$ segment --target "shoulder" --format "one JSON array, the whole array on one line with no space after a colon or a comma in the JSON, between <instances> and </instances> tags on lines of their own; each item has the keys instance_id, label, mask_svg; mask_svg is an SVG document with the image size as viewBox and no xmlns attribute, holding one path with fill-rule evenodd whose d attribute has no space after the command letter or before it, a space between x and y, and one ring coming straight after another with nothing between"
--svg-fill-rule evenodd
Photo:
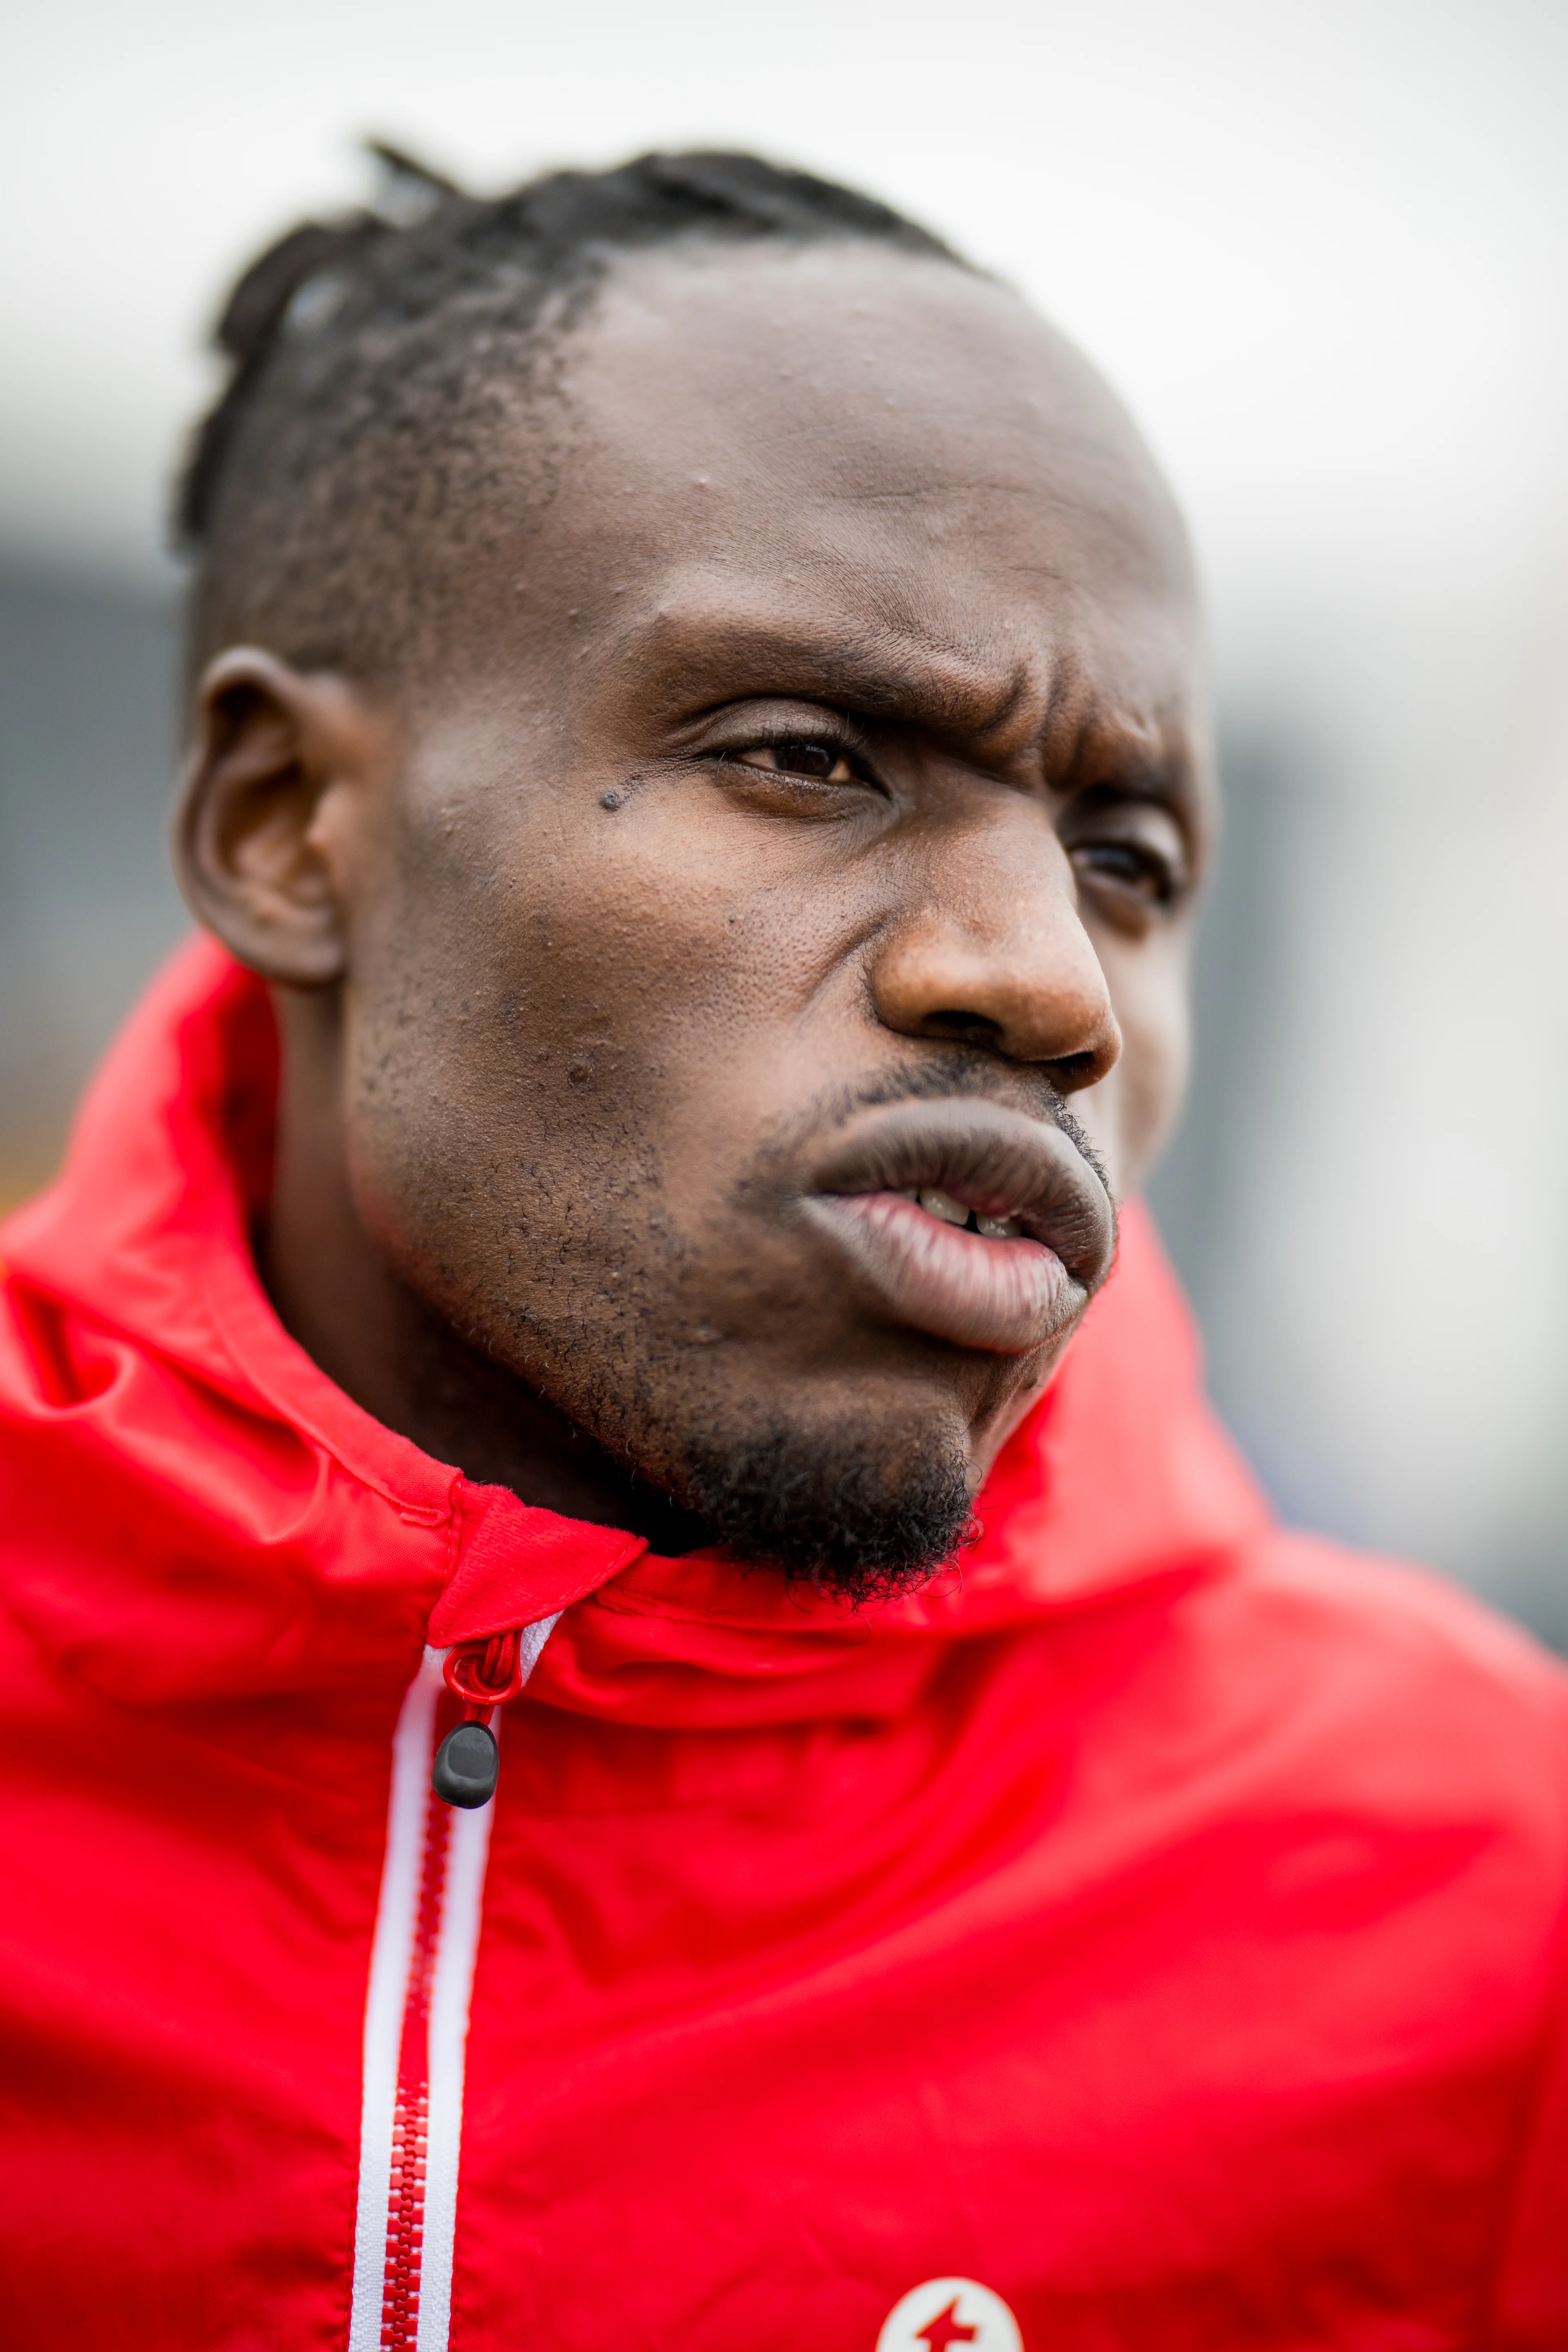
<instances>
[{"instance_id":1,"label":"shoulder","mask_svg":"<svg viewBox=\"0 0 1568 2352\"><path fill-rule=\"evenodd\" d=\"M1458 1704L1478 1724L1490 1717L1510 1722L1520 1736L1568 1753L1568 1669L1530 1634L1447 1580L1412 1565L1350 1549L1329 1539L1274 1528L1247 1545L1230 1600L1239 1614L1283 1645L1313 1661L1339 1701L1392 1706L1401 1724L1437 1726L1441 1709Z\"/></svg>"},{"instance_id":2,"label":"shoulder","mask_svg":"<svg viewBox=\"0 0 1568 2352\"><path fill-rule=\"evenodd\" d=\"M1186 1621L1181 1641L1222 1738L1230 1736L1258 1793L1280 1805L1352 1815L1396 1841L1434 1837L1501 1867L1544 1932L1568 1890L1568 1671L1528 1634L1436 1575L1277 1528L1248 1541L1233 1572L1194 1591L1177 1613Z\"/></svg>"}]
</instances>

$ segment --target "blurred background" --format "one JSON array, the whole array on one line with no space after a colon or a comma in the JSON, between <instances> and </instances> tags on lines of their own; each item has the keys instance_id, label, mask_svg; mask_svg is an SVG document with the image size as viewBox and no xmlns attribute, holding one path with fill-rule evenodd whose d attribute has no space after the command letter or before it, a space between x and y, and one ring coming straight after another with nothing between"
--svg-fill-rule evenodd
<instances>
[{"instance_id":1,"label":"blurred background","mask_svg":"<svg viewBox=\"0 0 1568 2352\"><path fill-rule=\"evenodd\" d=\"M865 184L1027 290L1108 369L1144 424L1191 516L1211 596L1230 825L1199 970L1199 1059L1191 1112L1155 1188L1157 1211L1204 1321L1216 1399L1280 1505L1299 1520L1440 1565L1568 1645L1568 9L1551 0L1104 0L1083 5L792 0L790 8L529 0L374 1L8 0L0 148L0 1200L49 1172L84 1073L184 918L165 876L161 829L174 761L178 579L162 536L170 467L212 380L204 335L236 266L295 217L365 194L356 139L377 131L481 186L664 144L742 143Z\"/></svg>"}]
</instances>

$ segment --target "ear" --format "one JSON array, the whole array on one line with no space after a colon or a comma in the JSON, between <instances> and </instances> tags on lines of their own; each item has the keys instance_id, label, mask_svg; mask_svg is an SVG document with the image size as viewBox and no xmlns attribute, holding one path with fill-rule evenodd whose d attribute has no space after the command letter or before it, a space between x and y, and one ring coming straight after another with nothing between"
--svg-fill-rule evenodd
<instances>
[{"instance_id":1,"label":"ear","mask_svg":"<svg viewBox=\"0 0 1568 2352\"><path fill-rule=\"evenodd\" d=\"M387 783L393 767L394 740L390 721L342 678L330 674L303 675L264 650L242 647L224 651L207 668L198 688L195 731L175 814L173 845L177 878L190 908L242 961L269 979L303 987L328 987L342 976L346 949L346 900L367 801Z\"/></svg>"}]
</instances>

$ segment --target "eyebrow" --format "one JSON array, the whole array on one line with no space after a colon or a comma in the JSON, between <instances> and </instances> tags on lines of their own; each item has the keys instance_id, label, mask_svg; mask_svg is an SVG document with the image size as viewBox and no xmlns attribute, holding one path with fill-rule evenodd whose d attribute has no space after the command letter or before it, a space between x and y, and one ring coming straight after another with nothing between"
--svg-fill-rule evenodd
<instances>
[{"instance_id":1,"label":"eyebrow","mask_svg":"<svg viewBox=\"0 0 1568 2352\"><path fill-rule=\"evenodd\" d=\"M653 624L641 625L623 643L625 653L648 659L668 677L671 701L682 700L710 679L727 701L756 694L788 695L826 701L872 719L950 727L972 733L994 732L1029 691L1028 666L1020 660L1005 677L984 673L955 647L932 641L918 644L890 628L863 628L854 635L816 627L795 615L769 623L754 615L687 608L672 613L666 607Z\"/></svg>"},{"instance_id":2,"label":"eyebrow","mask_svg":"<svg viewBox=\"0 0 1568 2352\"><path fill-rule=\"evenodd\" d=\"M1102 712L1090 716L1076 738L1073 752L1059 772L1058 788L1065 793L1080 795L1102 790L1118 797L1190 808L1201 798L1199 761L1183 730L1173 742L1169 733L1157 740L1149 729L1130 721L1124 714Z\"/></svg>"}]
</instances>

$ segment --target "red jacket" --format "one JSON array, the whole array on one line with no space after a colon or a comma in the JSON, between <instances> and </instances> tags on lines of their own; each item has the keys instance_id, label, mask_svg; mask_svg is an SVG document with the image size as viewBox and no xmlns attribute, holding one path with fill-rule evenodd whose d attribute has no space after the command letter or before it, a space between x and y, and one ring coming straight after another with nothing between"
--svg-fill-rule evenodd
<instances>
[{"instance_id":1,"label":"red jacket","mask_svg":"<svg viewBox=\"0 0 1568 2352\"><path fill-rule=\"evenodd\" d=\"M92 1090L63 1178L8 1226L0 1331L0 1733L5 1748L0 1994L1 2340L22 2352L451 2345L459 2352L861 2352L971 2344L980 2352L1283 2352L1568 2347L1568 2070L1560 2053L1568 1834L1568 1684L1546 1656L1439 1583L1278 1529L1201 1400L1186 1319L1145 1223L1129 1215L1121 1265L1046 1402L997 1464L962 1577L861 1616L703 1556L675 1560L470 1482L368 1419L280 1331L256 1277L247 1233L266 1193L276 1043L259 985L199 942L156 983ZM453 1707L422 1654L562 1612L524 1696L503 1710L500 1795L483 1811L452 1812L428 1797L430 1746Z\"/></svg>"}]
</instances>

